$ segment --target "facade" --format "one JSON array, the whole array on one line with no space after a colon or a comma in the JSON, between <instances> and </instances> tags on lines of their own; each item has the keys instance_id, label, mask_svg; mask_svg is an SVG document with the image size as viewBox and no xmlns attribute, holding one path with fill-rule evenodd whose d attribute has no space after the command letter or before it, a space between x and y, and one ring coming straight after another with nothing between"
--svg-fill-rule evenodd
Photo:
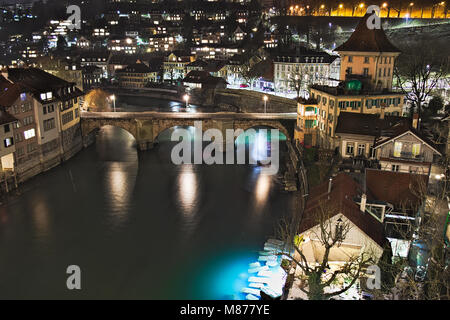
<instances>
[{"instance_id":1,"label":"facade","mask_svg":"<svg viewBox=\"0 0 450 320\"><path fill-rule=\"evenodd\" d=\"M14 163L15 143L14 138L14 130L18 122L18 120L7 112L3 106L0 110L0 138L1 142L0 147L0 166L1 176L3 177L6 172L14 171L15 166Z\"/></svg>"},{"instance_id":2,"label":"facade","mask_svg":"<svg viewBox=\"0 0 450 320\"><path fill-rule=\"evenodd\" d=\"M338 150L341 157L345 159L357 157L369 159L375 159L375 152L374 145L377 139L381 136L387 137L392 127L397 124L406 122L409 123L411 119L397 116L388 116L383 114L369 114L349 112L341 112L338 118L336 129L336 136L339 140Z\"/></svg>"},{"instance_id":3,"label":"facade","mask_svg":"<svg viewBox=\"0 0 450 320\"><path fill-rule=\"evenodd\" d=\"M116 37L108 39L107 49L112 52L119 52L127 54L133 54L137 53L137 42L135 38L127 37Z\"/></svg>"},{"instance_id":4,"label":"facade","mask_svg":"<svg viewBox=\"0 0 450 320\"><path fill-rule=\"evenodd\" d=\"M83 88L84 90L88 90L95 87L99 86L103 77L102 71L103 70L98 67L94 66L87 66L83 68L82 67Z\"/></svg>"},{"instance_id":5,"label":"facade","mask_svg":"<svg viewBox=\"0 0 450 320\"><path fill-rule=\"evenodd\" d=\"M382 170L400 172L413 173L429 175L431 172L431 167L434 162L434 158L442 155L437 149L432 142L423 136L412 127L403 124L399 124L391 128L393 132L392 136L385 138L381 138L376 141L374 148L376 153L376 157L380 164Z\"/></svg>"},{"instance_id":6,"label":"facade","mask_svg":"<svg viewBox=\"0 0 450 320\"><path fill-rule=\"evenodd\" d=\"M107 75L107 68L109 60L111 56L110 52L106 51L84 51L80 56L80 63L81 67L90 66L96 66L102 69L103 75L106 79Z\"/></svg>"},{"instance_id":7,"label":"facade","mask_svg":"<svg viewBox=\"0 0 450 320\"><path fill-rule=\"evenodd\" d=\"M299 49L294 49L289 52L281 52L274 56L274 82L276 91L290 93L295 91L294 87L296 83L300 83L300 79L302 79L301 91L304 92L307 90L308 86L314 84L329 85L332 69L331 65L337 58L337 56L332 56L324 52L319 52L297 48Z\"/></svg>"},{"instance_id":8,"label":"facade","mask_svg":"<svg viewBox=\"0 0 450 320\"><path fill-rule=\"evenodd\" d=\"M318 235L320 235L320 225L318 219L320 215L320 208L324 209L328 215L325 219L323 226L328 227L335 228L340 224L350 224L350 229L341 246L335 246L330 249L329 259L330 269L335 265L339 266L347 262L353 257L358 256L364 252L372 254L375 261L381 257L386 240L381 222L366 211L366 206L361 206L361 199L363 195L361 192L361 186L348 175L341 173L335 177L324 183L312 189L306 203L304 214L298 230L299 239L303 239L299 242L299 247L302 252L309 263L317 262L323 255L325 249ZM296 272L301 272L300 267Z\"/></svg>"},{"instance_id":9,"label":"facade","mask_svg":"<svg viewBox=\"0 0 450 320\"><path fill-rule=\"evenodd\" d=\"M166 58L163 63L163 79L166 80L174 81L183 79L186 76L187 72L186 66L195 60L193 56L185 53L177 52L171 52Z\"/></svg>"},{"instance_id":10,"label":"facade","mask_svg":"<svg viewBox=\"0 0 450 320\"><path fill-rule=\"evenodd\" d=\"M150 82L156 82L158 77L157 71L152 70L143 63L135 63L130 65L123 69L117 70L116 73L120 86L126 88L142 88L146 86Z\"/></svg>"},{"instance_id":11,"label":"facade","mask_svg":"<svg viewBox=\"0 0 450 320\"><path fill-rule=\"evenodd\" d=\"M14 135L16 148L15 159L16 170L19 175L19 180L24 180L50 168L71 157L82 148L82 144L79 103L83 93L76 87L75 83L71 83L38 69L30 68L28 69L8 69L7 78L10 82L6 91L0 97L0 104L4 105L9 113L17 118L18 124L14 130Z\"/></svg>"},{"instance_id":12,"label":"facade","mask_svg":"<svg viewBox=\"0 0 450 320\"><path fill-rule=\"evenodd\" d=\"M182 81L184 85L192 89L204 89L213 88L226 89L227 83L223 78L211 76L209 72L205 71L190 71L187 75Z\"/></svg>"},{"instance_id":13,"label":"facade","mask_svg":"<svg viewBox=\"0 0 450 320\"><path fill-rule=\"evenodd\" d=\"M400 93L391 91L392 85L392 70L395 59L400 53L389 41L382 29L367 29L368 14L360 22L351 37L342 45L336 49L340 56L341 69L340 76L340 82L339 86L319 85L311 85L310 90L310 97L317 100L315 121L311 128L308 128L308 132L299 132L298 137L304 137L309 134L315 137L307 137L307 145L311 140L314 145L319 145L325 148L332 149L339 147L339 140L336 134L337 119L342 111L349 112L373 114L381 114L399 116L403 115L404 95ZM305 123L306 119L300 119L299 123ZM303 109L307 106L299 105L299 109ZM304 139L299 142L305 143Z\"/></svg>"}]
</instances>

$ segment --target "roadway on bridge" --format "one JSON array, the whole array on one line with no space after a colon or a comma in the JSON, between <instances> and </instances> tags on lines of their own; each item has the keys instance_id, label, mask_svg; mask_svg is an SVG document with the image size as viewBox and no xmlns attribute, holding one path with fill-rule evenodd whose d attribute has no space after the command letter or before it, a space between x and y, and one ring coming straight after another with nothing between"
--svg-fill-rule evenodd
<instances>
[{"instance_id":1,"label":"roadway on bridge","mask_svg":"<svg viewBox=\"0 0 450 320\"><path fill-rule=\"evenodd\" d=\"M81 118L92 119L97 119L101 118L105 119L133 119L131 118L140 119L138 118L147 119L219 119L242 120L294 120L298 117L296 113L243 113L227 112L205 113L185 113L148 111L140 112L89 112L83 111L81 114Z\"/></svg>"}]
</instances>

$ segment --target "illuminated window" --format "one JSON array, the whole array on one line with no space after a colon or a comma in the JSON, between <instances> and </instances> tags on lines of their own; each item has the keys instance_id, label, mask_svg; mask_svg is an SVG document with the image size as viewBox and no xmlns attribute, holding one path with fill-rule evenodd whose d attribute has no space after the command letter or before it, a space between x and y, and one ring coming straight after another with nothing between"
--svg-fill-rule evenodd
<instances>
[{"instance_id":1,"label":"illuminated window","mask_svg":"<svg viewBox=\"0 0 450 320\"><path fill-rule=\"evenodd\" d=\"M7 148L13 145L14 144L13 142L13 138L6 138L4 141L4 146Z\"/></svg>"},{"instance_id":2,"label":"illuminated window","mask_svg":"<svg viewBox=\"0 0 450 320\"><path fill-rule=\"evenodd\" d=\"M413 144L412 149L412 153L413 157L417 157L420 153L420 149L421 145L419 144Z\"/></svg>"},{"instance_id":3,"label":"illuminated window","mask_svg":"<svg viewBox=\"0 0 450 320\"><path fill-rule=\"evenodd\" d=\"M35 130L33 127L32 129L25 131L24 134L26 140L31 138L35 137Z\"/></svg>"},{"instance_id":4,"label":"illuminated window","mask_svg":"<svg viewBox=\"0 0 450 320\"><path fill-rule=\"evenodd\" d=\"M401 142L395 142L394 147L394 157L399 157L401 156L402 144Z\"/></svg>"}]
</instances>

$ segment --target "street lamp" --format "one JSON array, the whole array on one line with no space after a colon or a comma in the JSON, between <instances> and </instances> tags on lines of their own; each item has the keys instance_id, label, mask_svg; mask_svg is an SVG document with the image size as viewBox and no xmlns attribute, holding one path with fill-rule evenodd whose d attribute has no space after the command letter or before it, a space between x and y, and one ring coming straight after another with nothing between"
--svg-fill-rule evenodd
<instances>
[{"instance_id":1,"label":"street lamp","mask_svg":"<svg viewBox=\"0 0 450 320\"><path fill-rule=\"evenodd\" d=\"M115 105L116 98L114 94L110 96L110 98L113 102L114 113L115 111L116 113L116 103Z\"/></svg>"},{"instance_id":2,"label":"street lamp","mask_svg":"<svg viewBox=\"0 0 450 320\"><path fill-rule=\"evenodd\" d=\"M266 113L266 112L268 97L269 96L265 95L263 96L264 106L264 113Z\"/></svg>"},{"instance_id":3,"label":"street lamp","mask_svg":"<svg viewBox=\"0 0 450 320\"><path fill-rule=\"evenodd\" d=\"M190 95L186 94L183 96L184 101L185 99L186 104L186 108L188 108L189 96Z\"/></svg>"}]
</instances>

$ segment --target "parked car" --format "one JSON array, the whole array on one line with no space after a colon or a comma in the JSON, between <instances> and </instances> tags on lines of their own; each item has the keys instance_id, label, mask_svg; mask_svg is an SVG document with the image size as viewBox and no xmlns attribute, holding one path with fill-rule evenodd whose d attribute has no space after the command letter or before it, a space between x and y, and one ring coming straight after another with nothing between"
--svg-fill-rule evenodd
<instances>
[{"instance_id":1,"label":"parked car","mask_svg":"<svg viewBox=\"0 0 450 320\"><path fill-rule=\"evenodd\" d=\"M246 84L240 84L240 88L245 88L250 87Z\"/></svg>"},{"instance_id":2,"label":"parked car","mask_svg":"<svg viewBox=\"0 0 450 320\"><path fill-rule=\"evenodd\" d=\"M270 87L265 87L264 86L263 91L270 92L274 92L274 89Z\"/></svg>"}]
</instances>

